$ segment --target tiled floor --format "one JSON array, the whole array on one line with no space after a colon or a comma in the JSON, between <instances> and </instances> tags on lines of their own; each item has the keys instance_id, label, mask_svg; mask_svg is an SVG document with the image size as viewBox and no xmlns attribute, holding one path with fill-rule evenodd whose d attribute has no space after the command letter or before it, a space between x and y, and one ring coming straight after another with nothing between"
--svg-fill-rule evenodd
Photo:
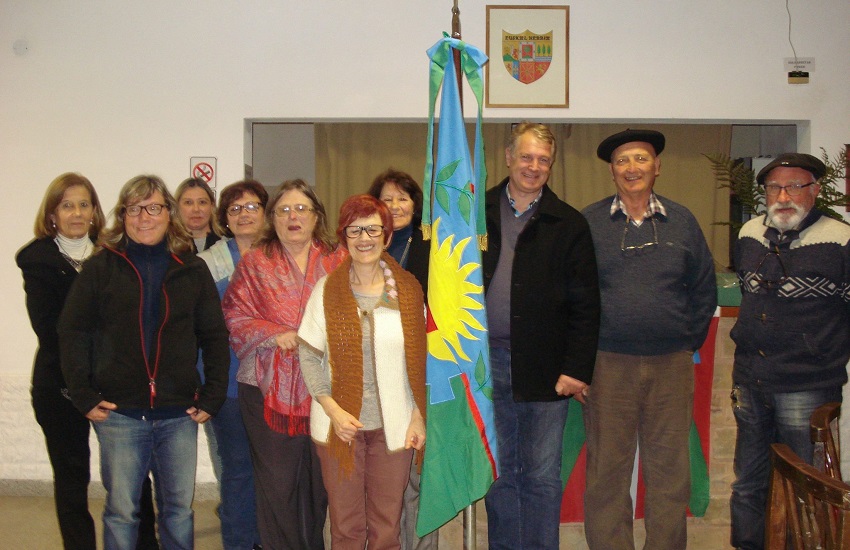
<instances>
[{"instance_id":1,"label":"tiled floor","mask_svg":"<svg viewBox=\"0 0 850 550\"><path fill-rule=\"evenodd\" d=\"M51 498L32 496L0 496L0 549L55 550L62 547ZM691 518L689 522L689 537L687 550L725 550L729 548L728 542L729 530L728 523ZM195 502L196 520L196 550L221 550L220 532L217 518L214 513L215 501L203 500ZM440 548L444 550L461 550L463 546L462 518L458 517L441 529ZM581 523L561 526L561 547L565 549L587 550ZM480 550L487 549L486 518L483 503L477 506L477 543ZM99 533L103 500L92 498L91 507ZM642 521L637 521L635 527L635 537L638 542L637 548L642 547L644 534Z\"/></svg>"}]
</instances>

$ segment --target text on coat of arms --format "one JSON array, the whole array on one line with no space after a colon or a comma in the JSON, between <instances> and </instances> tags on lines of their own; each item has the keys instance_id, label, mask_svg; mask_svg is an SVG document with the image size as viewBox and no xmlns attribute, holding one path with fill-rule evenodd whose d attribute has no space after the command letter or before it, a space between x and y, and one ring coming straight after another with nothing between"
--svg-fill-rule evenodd
<instances>
[{"instance_id":1,"label":"text on coat of arms","mask_svg":"<svg viewBox=\"0 0 850 550\"><path fill-rule=\"evenodd\" d=\"M525 84L529 84L541 78L549 68L552 58L552 31L545 34L536 34L527 30L519 34L509 33L502 30L502 56L504 65L509 74L518 81Z\"/></svg>"}]
</instances>

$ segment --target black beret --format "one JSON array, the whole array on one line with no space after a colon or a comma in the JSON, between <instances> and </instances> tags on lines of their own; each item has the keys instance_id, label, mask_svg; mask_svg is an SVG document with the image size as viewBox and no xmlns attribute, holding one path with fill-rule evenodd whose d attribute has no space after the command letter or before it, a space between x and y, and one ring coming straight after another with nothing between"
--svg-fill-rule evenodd
<instances>
[{"instance_id":1,"label":"black beret","mask_svg":"<svg viewBox=\"0 0 850 550\"><path fill-rule=\"evenodd\" d=\"M659 155L664 149L666 140L663 134L657 131L651 130L636 130L629 129L610 136L601 142L597 149L597 156L602 160L609 163L611 162L611 156L615 149L626 143L635 142L646 142L653 146L656 155Z\"/></svg>"},{"instance_id":2,"label":"black beret","mask_svg":"<svg viewBox=\"0 0 850 550\"><path fill-rule=\"evenodd\" d=\"M768 174L774 169L778 167L799 168L809 171L817 181L826 174L826 167L821 160L811 155L802 153L785 153L780 155L760 170L756 178L759 185L764 185L764 181Z\"/></svg>"}]
</instances>

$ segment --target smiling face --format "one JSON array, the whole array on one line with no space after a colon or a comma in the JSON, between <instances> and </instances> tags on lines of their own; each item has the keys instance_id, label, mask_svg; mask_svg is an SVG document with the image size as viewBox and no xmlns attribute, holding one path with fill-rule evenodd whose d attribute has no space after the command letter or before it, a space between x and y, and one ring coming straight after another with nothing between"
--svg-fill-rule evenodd
<instances>
[{"instance_id":1,"label":"smiling face","mask_svg":"<svg viewBox=\"0 0 850 550\"><path fill-rule=\"evenodd\" d=\"M201 237L209 233L213 206L212 202L204 189L197 187L189 187L184 191L179 200L179 215L184 224L191 231L195 237Z\"/></svg>"},{"instance_id":2,"label":"smiling face","mask_svg":"<svg viewBox=\"0 0 850 550\"><path fill-rule=\"evenodd\" d=\"M304 193L296 189L292 189L283 194L272 208L274 212L274 224L276 235L285 248L304 246L312 241L315 227L317 222L317 215L313 209L314 205ZM295 205L305 205L310 209L300 213L296 212ZM289 207L290 211L285 214L279 214L279 208Z\"/></svg>"},{"instance_id":3,"label":"smiling face","mask_svg":"<svg viewBox=\"0 0 850 550\"><path fill-rule=\"evenodd\" d=\"M392 214L394 231L402 229L411 224L413 218L414 202L410 195L393 182L386 182L383 187L379 199L385 203Z\"/></svg>"},{"instance_id":4,"label":"smiling face","mask_svg":"<svg viewBox=\"0 0 850 550\"><path fill-rule=\"evenodd\" d=\"M643 142L630 142L622 145L613 151L609 167L618 192L621 197L626 197L641 201L649 199L656 178L660 173L660 160L655 154L655 150L651 144Z\"/></svg>"},{"instance_id":5,"label":"smiling face","mask_svg":"<svg viewBox=\"0 0 850 550\"><path fill-rule=\"evenodd\" d=\"M380 235L376 237L370 237L365 230L360 232L359 236L355 238L346 237L346 244L353 263L369 266L374 265L379 261L383 248L384 236ZM382 226L382 222L380 214L376 213L366 217L356 218L349 226L366 227L373 225Z\"/></svg>"},{"instance_id":6,"label":"smiling face","mask_svg":"<svg viewBox=\"0 0 850 550\"><path fill-rule=\"evenodd\" d=\"M243 208L234 216L229 211L227 215L228 223L228 227L235 237L256 238L263 224L264 211L260 200L255 193L246 190L241 197L231 202L228 207L236 205L243 206L249 203L255 203L259 205L259 209L255 212L250 212Z\"/></svg>"},{"instance_id":7,"label":"smiling face","mask_svg":"<svg viewBox=\"0 0 850 550\"><path fill-rule=\"evenodd\" d=\"M820 188L819 184L815 184L801 189L798 196L790 196L784 188L779 194L774 196L767 195L766 199L768 223L783 231L796 228L813 207ZM795 184L804 185L814 181L814 176L807 170L795 167L777 167L770 171L765 178L765 185L776 185L783 187Z\"/></svg>"},{"instance_id":8,"label":"smiling face","mask_svg":"<svg viewBox=\"0 0 850 550\"><path fill-rule=\"evenodd\" d=\"M130 216L125 211L124 216L125 231L129 239L137 243L150 246L160 243L164 238L169 228L171 218L167 206L157 215L152 217L143 207L137 216ZM151 196L126 206L139 206L144 207L150 204L158 204L163 205L167 204L163 196L159 191L155 191Z\"/></svg>"},{"instance_id":9,"label":"smiling face","mask_svg":"<svg viewBox=\"0 0 850 550\"><path fill-rule=\"evenodd\" d=\"M549 143L540 140L530 133L523 133L517 140L515 149L512 154L510 147L506 149L506 163L510 173L508 185L511 196L517 199L526 198L532 200L537 196L541 189L548 181L553 160L552 147Z\"/></svg>"},{"instance_id":10,"label":"smiling face","mask_svg":"<svg viewBox=\"0 0 850 550\"><path fill-rule=\"evenodd\" d=\"M77 239L87 235L93 218L94 208L89 191L83 185L75 185L68 188L54 211L50 216L51 221L55 224L57 232L65 237Z\"/></svg>"}]
</instances>

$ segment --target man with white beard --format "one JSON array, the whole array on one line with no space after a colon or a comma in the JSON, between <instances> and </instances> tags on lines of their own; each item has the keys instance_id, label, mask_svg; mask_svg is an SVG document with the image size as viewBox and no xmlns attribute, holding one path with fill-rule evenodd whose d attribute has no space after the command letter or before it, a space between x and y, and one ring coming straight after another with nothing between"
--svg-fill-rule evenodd
<instances>
[{"instance_id":1,"label":"man with white beard","mask_svg":"<svg viewBox=\"0 0 850 550\"><path fill-rule=\"evenodd\" d=\"M826 168L818 158L807 154L785 153L760 170L756 181L765 187L767 213L747 222L742 228L735 246L734 262L741 285L742 301L737 321L730 335L736 344L731 400L738 428L734 464L736 477L731 496L732 546L743 549L763 549L766 502L770 472L769 445L775 442L785 443L808 464L814 458L808 422L813 411L824 403L841 401L850 347L850 225L826 216L814 206Z\"/></svg>"}]
</instances>

